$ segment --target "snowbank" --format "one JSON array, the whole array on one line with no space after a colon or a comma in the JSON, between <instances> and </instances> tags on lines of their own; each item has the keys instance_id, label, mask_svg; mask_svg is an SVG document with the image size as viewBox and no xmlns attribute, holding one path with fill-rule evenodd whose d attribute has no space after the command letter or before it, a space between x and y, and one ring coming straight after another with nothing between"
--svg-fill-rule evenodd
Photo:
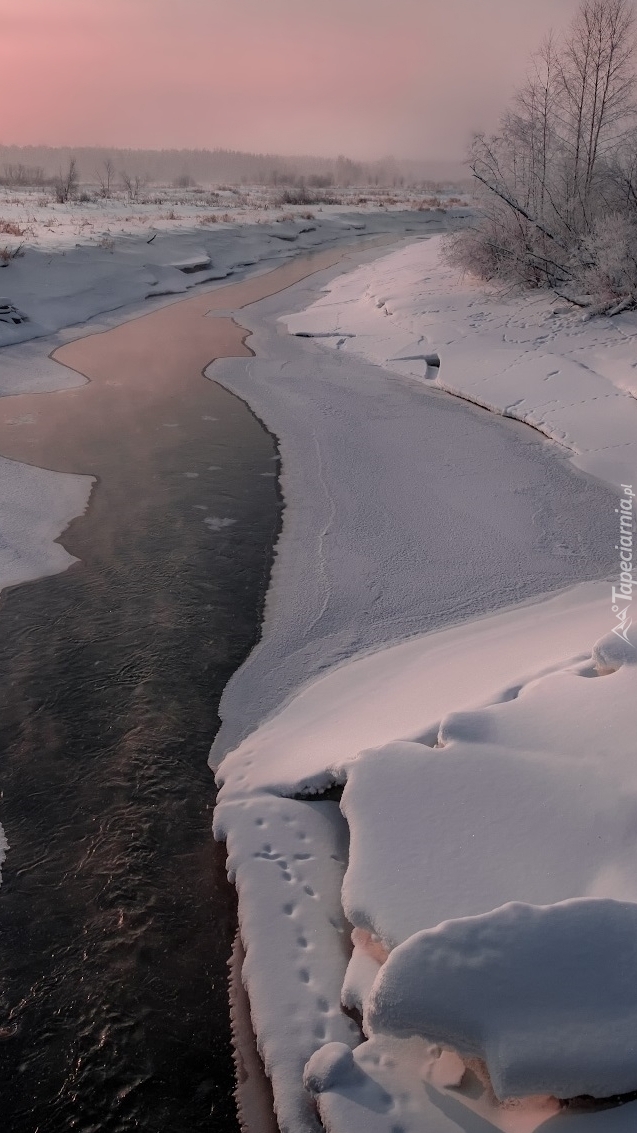
<instances>
[{"instance_id":1,"label":"snowbank","mask_svg":"<svg viewBox=\"0 0 637 1133\"><path fill-rule=\"evenodd\" d=\"M587 933L591 946L577 962L567 932L539 929L539 946L514 924L520 951L502 939L511 966L502 1001L511 1014L498 1016L491 993L470 998L463 983L458 990L479 1034L491 1036L476 1052L462 1045L455 997L445 995L459 967L439 925L467 926L467 981L474 969L473 919L512 900L584 912L593 926L605 923L607 903L635 901L637 790L631 739L637 723L637 666L630 647L611 634L596 651L586 647L611 621L607 584L592 584L537 604L417 639L344 665L309 686L263 728L265 748L244 745L243 784L216 812L217 835L228 837L232 871L239 860L250 882L237 876L243 932L258 950L258 961L245 977L250 995L258 994L255 1023L263 1052L279 1047L272 1066L295 1064L301 1036L319 1052L308 1063L305 1086L315 1093L326 1129L346 1133L371 1129L392 1133L399 1112L406 1131L461 1130L473 1105L496 1128L533 1131L557 1108L548 1095L608 1094L633 1088L636 1062L613 1018L632 993L621 951L632 947L620 911L615 943L600 931ZM327 781L348 780L341 805L351 837L342 901L356 947L345 971L347 952L313 929L301 935L320 950L322 972L342 979L341 1002L364 1010L368 1039L350 1060L343 1052L356 1041L331 1027L325 1044L317 1041L310 1004L288 1003L295 986L289 974L306 963L307 953L293 940L286 944L285 917L308 915L289 895L297 896L296 836L284 819L288 807L332 808L335 803L302 803L269 794L259 764L280 759L290 793L304 780L303 717L313 766L322 750ZM496 1092L540 1095L513 1107L488 1093L476 1103L470 1073L429 1050L435 1040L491 1060L490 1049L510 1051L512 1061L493 1070ZM315 1128L299 1106L299 1072L274 1081L279 1115L296 1111L296 1123L282 1120L283 1130ZM412 949L435 928L438 968L429 983L418 955L408 970L400 962L404 940ZM387 733L404 724L420 737L358 754L387 708ZM440 992L436 1001L450 1029L409 1023L434 986ZM576 1119L586 1133L617 1127L613 1110ZM321 838L308 847L320 878L334 857ZM267 861L278 888L272 893L258 876L254 859ZM541 1036L546 1027L562 1041L551 1042L547 1061L540 1062ZM541 1016L530 974L546 984ZM532 995L538 1011L535 1031L530 1029L527 997ZM612 996L601 993L605 975L616 980ZM617 1036L617 1045L594 1039L599 1030ZM282 782L283 774L269 766L271 781ZM607 965L599 967L599 949L606 947ZM565 926L581 939L580 923ZM294 1017L292 1033L279 1021ZM568 1040L576 1027L579 1046Z\"/></svg>"},{"instance_id":2,"label":"snowbank","mask_svg":"<svg viewBox=\"0 0 637 1133\"><path fill-rule=\"evenodd\" d=\"M575 900L540 908L515 902L477 917L455 920L415 935L393 951L377 978L368 1003L367 1027L402 1038L418 1035L452 1048L465 1058L484 1058L498 1098L551 1094L561 1099L587 1095L605 1097L634 1090L637 1082L637 995L634 991L634 974L637 963L637 904L603 900Z\"/></svg>"},{"instance_id":3,"label":"snowbank","mask_svg":"<svg viewBox=\"0 0 637 1133\"><path fill-rule=\"evenodd\" d=\"M417 242L366 267L330 282L326 294L307 310L284 319L291 333L319 337L321 344L345 354L357 354L399 374L437 385L499 413L527 422L570 450L576 467L615 484L632 483L637 462L637 318L634 314L585 321L580 313L549 296L524 294L506 298L458 274L440 261L440 236L425 242Z\"/></svg>"},{"instance_id":4,"label":"snowbank","mask_svg":"<svg viewBox=\"0 0 637 1133\"><path fill-rule=\"evenodd\" d=\"M342 1001L362 1007L367 1038L350 1060L334 1047L318 1050L304 1074L328 1133L390 1133L398 1127L409 1133L442 1133L493 1128L522 1133L542 1127L561 1099L587 1095L603 1098L637 1089L637 1018L633 990L637 943L637 777L633 759L637 703L637 652L611 632L583 659L507 687L480 710L453 712L418 743L397 742L350 759L342 805L351 833L350 854L343 890L344 911L354 926L354 953L344 982ZM566 1127L585 1133L634 1129L637 1104L563 1116ZM578 611L580 627L595 625L595 601ZM511 647L526 638L510 613ZM488 621L482 650L475 648L474 660L489 654ZM431 650L444 633L422 641ZM472 1125L471 1110L487 1123ZM462 1054L442 1054L439 1046Z\"/></svg>"},{"instance_id":5,"label":"snowbank","mask_svg":"<svg viewBox=\"0 0 637 1133\"><path fill-rule=\"evenodd\" d=\"M265 795L257 795L225 809L229 875L237 886L241 934L246 954L241 976L248 992L258 1048L273 1087L281 1133L320 1132L309 1096L302 1089L303 1068L314 1051L325 1042L338 1041L353 1047L359 1040L359 1027L340 1010L340 991L349 955L349 939L339 896L347 854L347 828L336 803L281 800Z\"/></svg>"},{"instance_id":6,"label":"snowbank","mask_svg":"<svg viewBox=\"0 0 637 1133\"><path fill-rule=\"evenodd\" d=\"M421 1039L395 1039L376 1035L354 1051L351 1073L346 1076L346 1067L342 1065L339 1086L315 1094L325 1133L398 1133L493 1133L497 1130L508 1133L599 1133L633 1133L637 1120L636 1103L587 1111L586 1105L563 1112L554 1098L544 1095L525 1100L516 1098L500 1105L491 1090L479 1063L465 1073L463 1085L459 1086L456 1057ZM311 1059L307 1075L308 1085L322 1085ZM319 1065L319 1071L325 1073L327 1067Z\"/></svg>"},{"instance_id":7,"label":"snowbank","mask_svg":"<svg viewBox=\"0 0 637 1133\"><path fill-rule=\"evenodd\" d=\"M456 626L445 631L421 635L363 656L356 656L306 685L275 714L228 754L217 772L221 787L216 814L221 824L225 801L255 792L283 795L318 792L345 781L348 762L363 750L399 739L435 744L442 719L450 723L452 712L480 707L502 696L507 700L532 681L540 671L562 668L565 660L576 663L590 656L590 644L612 627L609 584L586 583L539 603L533 603ZM581 692L588 694L591 686L584 685Z\"/></svg>"}]
</instances>

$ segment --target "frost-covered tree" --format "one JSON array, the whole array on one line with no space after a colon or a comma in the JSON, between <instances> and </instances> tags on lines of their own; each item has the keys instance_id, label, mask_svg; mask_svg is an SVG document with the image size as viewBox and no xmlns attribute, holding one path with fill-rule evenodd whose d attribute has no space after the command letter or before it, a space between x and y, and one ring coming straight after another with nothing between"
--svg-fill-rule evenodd
<instances>
[{"instance_id":1,"label":"frost-covered tree","mask_svg":"<svg viewBox=\"0 0 637 1133\"><path fill-rule=\"evenodd\" d=\"M475 227L449 239L446 252L453 263L481 277L555 289L578 302L607 307L631 305L637 292L637 264L631 269L637 223L637 121L635 101L635 17L631 0L584 0L568 32L559 40L549 37L534 57L527 81L504 116L498 134L475 136L469 160L480 203L480 218Z\"/></svg>"}]
</instances>

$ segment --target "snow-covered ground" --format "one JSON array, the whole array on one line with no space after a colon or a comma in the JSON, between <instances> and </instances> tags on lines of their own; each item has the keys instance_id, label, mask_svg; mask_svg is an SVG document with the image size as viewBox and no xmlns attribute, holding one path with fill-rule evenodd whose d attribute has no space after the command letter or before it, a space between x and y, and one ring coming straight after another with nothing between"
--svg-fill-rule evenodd
<instances>
[{"instance_id":1,"label":"snow-covered ground","mask_svg":"<svg viewBox=\"0 0 637 1133\"><path fill-rule=\"evenodd\" d=\"M244 972L262 1056L272 1076L279 1123L284 1133L318 1130L316 1110L329 1133L445 1133L494 1129L526 1133L550 1122L586 1133L635 1128L637 1105L566 1114L557 1099L590 1093L600 1096L636 1088L637 1017L630 999L637 803L631 758L637 671L628 618L618 618L612 585L630 609L628 563L634 511L631 484L629 441L617 450L600 404L600 444L580 445L587 461L599 449L613 456L584 466L598 481L568 475L567 427L546 447L536 432L501 417L514 398L490 415L441 393L422 355L437 352L449 363L442 336L446 315L463 288L430 259L432 242L407 247L326 283L326 299L282 320L299 334L297 348L275 331L278 299L241 312L256 359L216 363L209 374L247 399L280 440L286 508L260 644L223 694L221 731L212 752L221 786L214 828L228 841L247 956ZM502 304L464 285L470 295L447 336L468 346L455 357L455 385L464 365L501 373ZM329 876L343 858L334 840L310 831L304 808L334 808L310 797L344 785L341 809L351 839L337 917ZM430 267L423 327L414 316L407 329L379 306L375 281L389 273L409 315L422 299L423 256ZM514 300L515 318L528 324L516 356L544 367L534 297ZM561 312L560 331L583 351L616 333L613 323L583 325ZM363 1017L365 1034L336 1035L334 984L341 980L341 1003ZM345 973L340 934L325 938L325 916L338 934L345 913L354 945ZM572 368L562 389L563 408L582 405ZM290 310L306 305L316 284L285 293ZM480 303L492 315L484 339L471 324ZM531 452L546 462L546 480L537 480L526 463ZM630 365L629 323L623 322L625 369ZM315 1049L301 1082L300 1065L309 1047ZM633 397L613 388L625 412ZM547 599L546 590L571 583L569 589ZM411 353L410 366L387 361ZM525 604L476 618L525 598ZM512 390L519 389L520 375L512 366Z\"/></svg>"},{"instance_id":2,"label":"snow-covered ground","mask_svg":"<svg viewBox=\"0 0 637 1133\"><path fill-rule=\"evenodd\" d=\"M310 216L306 208L262 214L258 221L249 216L247 221L194 226L192 216L183 217L183 223L169 222L163 232L138 220L130 231L96 243L87 235L49 247L40 230L33 239L7 237L8 244L23 245L20 255L4 264L0 255L0 348L83 324L101 314L125 308L130 319L134 306L165 296L185 294L189 289L216 281L241 278L252 268L268 269L303 252L334 245L340 241L384 235L438 231L463 220L468 210L454 207L443 213L436 210L373 210L363 215L332 206L326 212Z\"/></svg>"},{"instance_id":3,"label":"snow-covered ground","mask_svg":"<svg viewBox=\"0 0 637 1133\"><path fill-rule=\"evenodd\" d=\"M547 294L520 293L507 297L459 274L441 261L441 236L408 246L379 260L374 265L335 279L317 304L285 321L292 333L321 337L322 344L364 357L401 375L429 382L490 409L532 425L570 450L575 466L615 484L634 481L637 467L637 315L586 320L580 311Z\"/></svg>"},{"instance_id":4,"label":"snow-covered ground","mask_svg":"<svg viewBox=\"0 0 637 1133\"><path fill-rule=\"evenodd\" d=\"M367 188L316 190L261 186L193 188L185 189L156 185L142 187L133 200L125 191L115 189L107 199L90 186L63 203L58 202L51 186L15 188L0 185L0 252L6 248L9 253L27 245L48 251L65 250L78 244L110 248L118 238L188 230L196 226L204 230L214 225L239 226L295 220L330 219L349 213L372 215L379 212L418 211L448 211L467 206L470 200L451 191L435 194L414 190Z\"/></svg>"}]
</instances>

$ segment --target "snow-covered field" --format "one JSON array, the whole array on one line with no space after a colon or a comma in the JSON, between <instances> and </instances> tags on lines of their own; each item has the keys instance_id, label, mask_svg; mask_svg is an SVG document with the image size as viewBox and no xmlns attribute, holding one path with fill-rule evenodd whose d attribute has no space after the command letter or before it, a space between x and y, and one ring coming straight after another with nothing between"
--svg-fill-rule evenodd
<instances>
[{"instance_id":1,"label":"snow-covered field","mask_svg":"<svg viewBox=\"0 0 637 1133\"><path fill-rule=\"evenodd\" d=\"M370 215L379 211L443 211L469 205L468 198L450 190L436 194L413 190L362 189L298 190L261 186L176 189L164 186L146 186L132 198L124 191L114 191L107 199L91 188L60 204L51 187L15 188L0 185L0 254L5 248L8 254L26 245L50 251L67 249L78 244L96 246L109 250L118 238L144 235L149 239L154 233L184 231L197 227L206 230L213 226L239 226L295 220L329 219L347 213Z\"/></svg>"},{"instance_id":2,"label":"snow-covered field","mask_svg":"<svg viewBox=\"0 0 637 1133\"><path fill-rule=\"evenodd\" d=\"M328 1133L486 1133L490 1129L524 1133L544 1127L587 1133L635 1129L637 1105L563 1107L559 1099L629 1093L637 1088L637 1013L632 988L636 949L637 792L633 766L637 664L631 633L636 320L585 322L546 298L489 296L438 264L435 240L409 246L326 283L326 297L282 321L299 336L300 354L268 332L277 315L270 302L243 313L257 358L216 363L210 374L247 398L280 439L286 510L261 643L223 695L222 729L212 753L221 787L214 828L227 840L246 954L244 970L261 1055L272 1079L279 1123L284 1133L318 1130L317 1114ZM558 443L547 457L556 476L568 459L597 480L572 480L570 491L550 480L526 501L496 445L503 415L527 420ZM491 449L475 450L461 401L445 423L436 414L444 386L495 410ZM594 536L586 565L563 542L529 530L524 504L537 505L552 499L554 522ZM541 545L566 558L563 583L608 576L546 597L554 585L545 560L527 593L520 588ZM530 542L514 551L513 577L503 562L515 541L515 523L497 489L506 482ZM502 561L487 595L467 592L469 579L487 582L493 568L471 515ZM475 493L464 510L468 481L454 429L463 424ZM441 541L447 576L447 603L438 605L435 553ZM420 569L411 575L403 531L411 525ZM344 786L338 823L334 801L311 801L319 792ZM364 1036L351 1029L341 1004L363 1021ZM476 618L533 592L539 599ZM343 914L354 946L345 946Z\"/></svg>"}]
</instances>

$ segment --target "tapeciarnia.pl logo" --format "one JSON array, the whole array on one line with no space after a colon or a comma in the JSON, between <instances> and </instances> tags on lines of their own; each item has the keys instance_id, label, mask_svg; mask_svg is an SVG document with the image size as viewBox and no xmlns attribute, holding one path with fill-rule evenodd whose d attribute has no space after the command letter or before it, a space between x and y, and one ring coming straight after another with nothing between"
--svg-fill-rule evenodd
<instances>
[{"instance_id":1,"label":"tapeciarnia.pl logo","mask_svg":"<svg viewBox=\"0 0 637 1133\"><path fill-rule=\"evenodd\" d=\"M617 623L611 631L634 647L627 634L632 624L632 617L628 616L633 598L633 588L636 584L633 574L634 518L634 503L635 495L632 485L622 485L623 494L616 512L619 516L619 543L615 546L619 553L619 586L612 586L612 611L615 615Z\"/></svg>"}]
</instances>

